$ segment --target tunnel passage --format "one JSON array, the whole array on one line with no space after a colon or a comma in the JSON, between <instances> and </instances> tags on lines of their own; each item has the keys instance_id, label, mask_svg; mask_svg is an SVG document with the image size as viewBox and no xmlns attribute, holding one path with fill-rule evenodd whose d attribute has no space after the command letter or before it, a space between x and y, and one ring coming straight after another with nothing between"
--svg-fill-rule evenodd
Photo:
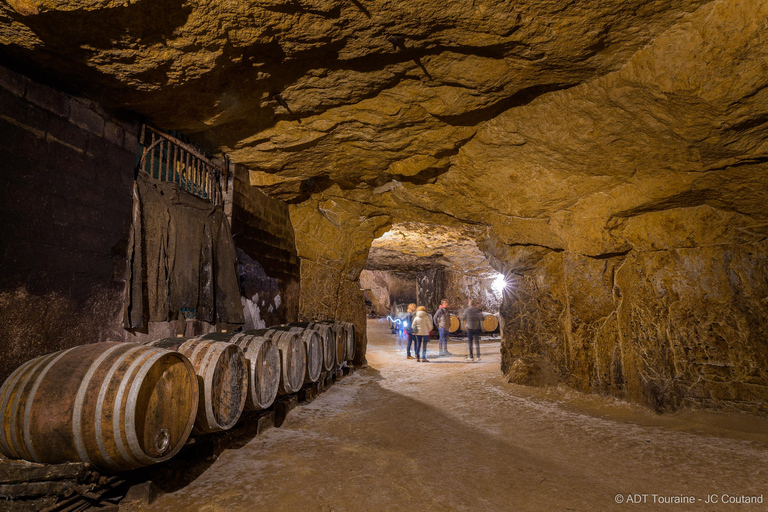
<instances>
[{"instance_id":1,"label":"tunnel passage","mask_svg":"<svg viewBox=\"0 0 768 512\"><path fill-rule=\"evenodd\" d=\"M7 2L0 4L1 80L3 227L0 300L7 355L0 363L5 376L26 359L87 341L130 340L143 333L125 331L122 315L131 224L132 189L141 123L182 134L192 145L231 161L231 196L224 206L234 241L243 325L255 328L288 321L339 320L356 325L356 365L365 365L366 296L359 283L374 241L398 222L473 230L467 235L511 286L498 307L504 331L500 370L513 382L537 385L556 381L582 391L612 395L664 411L687 407L732 408L765 415L768 390L766 154L768 98L763 33L764 3L751 0L686 0L677 2L560 3L556 2L404 3L401 10L375 2L272 2L269 6L217 1L214 8L177 2L151 7L142 2ZM170 334L187 327L176 312L155 331ZM217 327L189 321L197 335Z\"/></svg>"},{"instance_id":2,"label":"tunnel passage","mask_svg":"<svg viewBox=\"0 0 768 512\"><path fill-rule=\"evenodd\" d=\"M502 295L497 280L501 274L492 268L473 240L479 229L468 226L455 227L415 222L394 223L391 229L373 241L360 279L362 289L368 290L373 299L372 312L379 316L387 316L396 304L413 303L425 306L429 312L434 313L444 298L451 304L451 311L457 314L466 306L468 299L476 300L480 309L493 313L498 313Z\"/></svg>"}]
</instances>

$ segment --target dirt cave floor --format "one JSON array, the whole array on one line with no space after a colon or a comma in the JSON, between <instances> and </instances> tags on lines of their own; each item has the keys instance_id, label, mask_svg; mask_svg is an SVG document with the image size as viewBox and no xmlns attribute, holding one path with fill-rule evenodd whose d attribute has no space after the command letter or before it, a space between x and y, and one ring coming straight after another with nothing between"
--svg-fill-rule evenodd
<instances>
[{"instance_id":1,"label":"dirt cave floor","mask_svg":"<svg viewBox=\"0 0 768 512\"><path fill-rule=\"evenodd\" d=\"M158 511L385 511L669 510L768 510L768 421L744 414L688 411L663 416L621 401L577 393L564 388L535 389L507 384L500 376L499 338L482 339L482 362L464 362L468 349L464 339L452 339L448 348L455 356L433 358L429 365L410 360L396 350L394 337L379 320L368 323L369 366L345 378L312 402L294 409L280 428L269 429L239 449L225 451L203 474L181 490L161 496L145 510ZM735 500L753 500L761 496L762 503L722 503ZM437 352L437 341L431 341L428 356ZM674 503L682 497L695 500L692 504Z\"/></svg>"}]
</instances>

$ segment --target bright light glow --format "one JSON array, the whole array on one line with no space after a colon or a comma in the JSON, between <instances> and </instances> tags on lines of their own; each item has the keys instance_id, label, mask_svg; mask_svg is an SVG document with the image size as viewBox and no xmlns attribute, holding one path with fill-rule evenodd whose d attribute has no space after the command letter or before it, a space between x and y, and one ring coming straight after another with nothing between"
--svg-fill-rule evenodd
<instances>
[{"instance_id":1,"label":"bright light glow","mask_svg":"<svg viewBox=\"0 0 768 512\"><path fill-rule=\"evenodd\" d=\"M502 293L502 291L506 288L508 284L503 274L498 274L494 280L492 284L493 289L498 293Z\"/></svg>"}]
</instances>

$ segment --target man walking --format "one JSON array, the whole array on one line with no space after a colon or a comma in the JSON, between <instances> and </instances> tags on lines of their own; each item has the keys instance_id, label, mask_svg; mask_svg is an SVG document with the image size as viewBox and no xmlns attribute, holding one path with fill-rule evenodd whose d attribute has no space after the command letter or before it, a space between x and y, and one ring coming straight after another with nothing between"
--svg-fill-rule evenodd
<instances>
[{"instance_id":1,"label":"man walking","mask_svg":"<svg viewBox=\"0 0 768 512\"><path fill-rule=\"evenodd\" d=\"M449 303L447 299L442 299L439 307L433 317L434 324L438 327L439 335L439 355L444 356L448 356L453 355L448 351L447 346L449 333L450 319L450 315L447 310Z\"/></svg>"},{"instance_id":2,"label":"man walking","mask_svg":"<svg viewBox=\"0 0 768 512\"><path fill-rule=\"evenodd\" d=\"M472 299L468 299L468 307L464 310L462 317L467 334L469 347L469 356L465 359L468 361L474 361L473 352L473 339L475 340L477 359L480 362L480 349L479 342L481 330L482 318L482 311L475 307L475 303Z\"/></svg>"}]
</instances>

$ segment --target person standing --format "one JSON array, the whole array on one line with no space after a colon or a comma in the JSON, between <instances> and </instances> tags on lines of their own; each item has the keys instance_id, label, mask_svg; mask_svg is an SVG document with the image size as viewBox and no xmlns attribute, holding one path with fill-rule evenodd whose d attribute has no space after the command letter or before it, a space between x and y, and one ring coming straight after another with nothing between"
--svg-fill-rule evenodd
<instances>
[{"instance_id":1,"label":"person standing","mask_svg":"<svg viewBox=\"0 0 768 512\"><path fill-rule=\"evenodd\" d=\"M473 352L473 339L475 340L477 359L479 362L480 358L480 348L479 344L482 321L482 311L475 306L475 302L471 299L469 299L467 308L463 312L462 317L467 335L469 347L469 356L465 359L468 361L474 361Z\"/></svg>"},{"instance_id":2,"label":"person standing","mask_svg":"<svg viewBox=\"0 0 768 512\"><path fill-rule=\"evenodd\" d=\"M415 341L415 337L413 333L413 329L412 325L416 308L416 304L414 303L409 304L407 309L407 313L403 320L403 329L407 338L407 359L411 359L415 358L411 356L411 348ZM416 347L417 354L418 356L418 344Z\"/></svg>"},{"instance_id":3,"label":"person standing","mask_svg":"<svg viewBox=\"0 0 768 512\"><path fill-rule=\"evenodd\" d=\"M433 327L432 317L426 312L426 308L424 306L420 306L416 309L416 313L413 320L413 332L416 337L416 353L418 362L429 362L426 357L426 351L429 338L429 334ZM421 356L419 357L421 351Z\"/></svg>"},{"instance_id":4,"label":"person standing","mask_svg":"<svg viewBox=\"0 0 768 512\"><path fill-rule=\"evenodd\" d=\"M442 299L440 305L433 318L434 325L438 326L439 336L439 355L444 355L446 356L453 355L448 351L447 347L450 323L450 316L448 309L449 303L447 299Z\"/></svg>"}]
</instances>

